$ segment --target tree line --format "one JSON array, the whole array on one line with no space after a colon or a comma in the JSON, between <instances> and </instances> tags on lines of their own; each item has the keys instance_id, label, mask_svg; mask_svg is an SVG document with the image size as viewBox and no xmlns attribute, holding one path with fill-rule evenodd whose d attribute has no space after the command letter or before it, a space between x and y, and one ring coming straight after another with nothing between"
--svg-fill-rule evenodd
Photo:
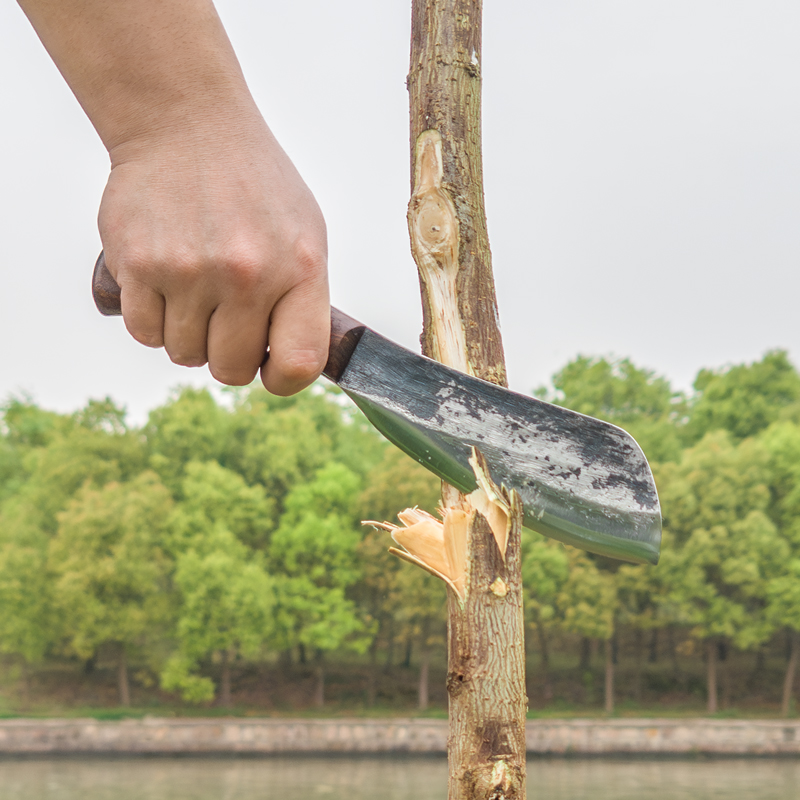
<instances>
[{"instance_id":1,"label":"tree line","mask_svg":"<svg viewBox=\"0 0 800 800\"><path fill-rule=\"evenodd\" d=\"M0 430L0 654L30 675L57 661L80 667L101 655L116 664L119 704L129 707L132 676L148 675L184 701L229 704L237 669L272 660L301 661L315 670L315 703L325 700L326 670L333 661L354 659L376 666L400 646L414 647L419 669L419 705L426 707L431 656L441 650L445 616L444 588L433 577L388 555L389 535L360 524L363 519L391 519L406 506L436 509L439 487L436 479L379 437L336 390L315 387L291 398L273 397L258 389L229 390L218 401L207 391L184 388L153 412L143 427L127 426L124 412L110 400L92 401L74 414L55 414L20 396L5 402ZM684 658L704 662L708 710L717 711L720 660L731 651L759 654L777 642L787 644L781 710L789 714L800 645L800 376L783 351L773 351L755 363L699 372L691 395L675 391L666 379L624 360L579 357L565 366L538 396L619 425L634 434L653 465L664 514L663 553L659 567L635 566L588 554L527 533L523 566L531 669L544 682L545 696L567 657L584 662L593 643L605 643L605 708L613 710L615 663L621 637L638 642L634 680L642 680L644 639L663 633ZM365 690L369 702L375 702L377 689L372 677Z\"/></svg>"}]
</instances>

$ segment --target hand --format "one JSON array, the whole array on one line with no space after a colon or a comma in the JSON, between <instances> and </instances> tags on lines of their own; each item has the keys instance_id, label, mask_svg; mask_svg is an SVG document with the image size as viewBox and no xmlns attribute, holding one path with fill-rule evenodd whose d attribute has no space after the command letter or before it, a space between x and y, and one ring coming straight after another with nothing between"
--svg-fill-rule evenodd
<instances>
[{"instance_id":1,"label":"hand","mask_svg":"<svg viewBox=\"0 0 800 800\"><path fill-rule=\"evenodd\" d=\"M226 119L224 112L213 120L188 122L183 130L163 130L142 140L125 142L111 149L112 169L100 209L99 226L108 269L120 285L123 317L134 339L153 348L164 346L173 362L187 366L209 365L211 375L229 385L249 385L263 361L261 376L266 389L278 395L293 394L317 378L327 359L330 317L326 268L327 256L325 222L313 196L255 109Z\"/></svg>"}]
</instances>

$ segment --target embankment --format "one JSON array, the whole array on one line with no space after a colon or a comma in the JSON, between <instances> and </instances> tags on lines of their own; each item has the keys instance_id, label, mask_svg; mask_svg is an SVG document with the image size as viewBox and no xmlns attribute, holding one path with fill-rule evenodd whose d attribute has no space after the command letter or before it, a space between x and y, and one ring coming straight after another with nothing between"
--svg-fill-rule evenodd
<instances>
[{"instance_id":1,"label":"embankment","mask_svg":"<svg viewBox=\"0 0 800 800\"><path fill-rule=\"evenodd\" d=\"M90 719L17 719L0 721L0 756L72 754L160 755L377 754L445 754L448 722L434 719L330 719L308 720L270 719L179 719L147 718L139 720L101 721ZM753 756L800 755L800 721L681 719L617 719L609 720L530 720L527 724L528 751L532 755L744 755Z\"/></svg>"}]
</instances>

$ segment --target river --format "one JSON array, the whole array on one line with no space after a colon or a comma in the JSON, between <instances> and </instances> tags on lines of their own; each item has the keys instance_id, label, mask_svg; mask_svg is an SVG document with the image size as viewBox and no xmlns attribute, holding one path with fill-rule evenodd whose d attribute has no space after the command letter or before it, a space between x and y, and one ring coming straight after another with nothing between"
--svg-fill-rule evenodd
<instances>
[{"instance_id":1,"label":"river","mask_svg":"<svg viewBox=\"0 0 800 800\"><path fill-rule=\"evenodd\" d=\"M208 759L186 758L92 759L77 758L0 760L0 800L443 800L446 796L446 765L443 759L425 758L295 758L220 758ZM729 800L796 800L800 795L800 759L641 760L573 759L537 759L528 763L528 800Z\"/></svg>"}]
</instances>

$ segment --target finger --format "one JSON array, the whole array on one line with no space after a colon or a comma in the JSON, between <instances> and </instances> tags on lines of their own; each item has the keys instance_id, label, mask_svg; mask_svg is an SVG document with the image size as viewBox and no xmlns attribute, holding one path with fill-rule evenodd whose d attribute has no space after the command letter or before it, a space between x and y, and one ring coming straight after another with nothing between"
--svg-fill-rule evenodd
<instances>
[{"instance_id":1,"label":"finger","mask_svg":"<svg viewBox=\"0 0 800 800\"><path fill-rule=\"evenodd\" d=\"M326 282L303 292L295 290L282 297L272 311L268 336L269 346L269 357L262 367L261 376L265 388L273 394L285 396L296 393L312 383L320 374L327 360L330 336L330 308Z\"/></svg>"},{"instance_id":2,"label":"finger","mask_svg":"<svg viewBox=\"0 0 800 800\"><path fill-rule=\"evenodd\" d=\"M190 367L199 367L207 363L207 342L209 322L213 307L201 301L193 301L189 296L179 296L175 298L167 298L164 319L164 345L171 360L178 365Z\"/></svg>"},{"instance_id":3,"label":"finger","mask_svg":"<svg viewBox=\"0 0 800 800\"><path fill-rule=\"evenodd\" d=\"M226 385L237 386L250 385L264 359L266 350L269 313L259 309L247 310L228 302L217 308L211 316L208 329L208 360L210 373L218 381Z\"/></svg>"},{"instance_id":4,"label":"finger","mask_svg":"<svg viewBox=\"0 0 800 800\"><path fill-rule=\"evenodd\" d=\"M123 282L121 286L121 310L126 327L132 337L145 346L159 348L164 345L164 322L165 304L163 296L151 288L147 286L133 282Z\"/></svg>"}]
</instances>

